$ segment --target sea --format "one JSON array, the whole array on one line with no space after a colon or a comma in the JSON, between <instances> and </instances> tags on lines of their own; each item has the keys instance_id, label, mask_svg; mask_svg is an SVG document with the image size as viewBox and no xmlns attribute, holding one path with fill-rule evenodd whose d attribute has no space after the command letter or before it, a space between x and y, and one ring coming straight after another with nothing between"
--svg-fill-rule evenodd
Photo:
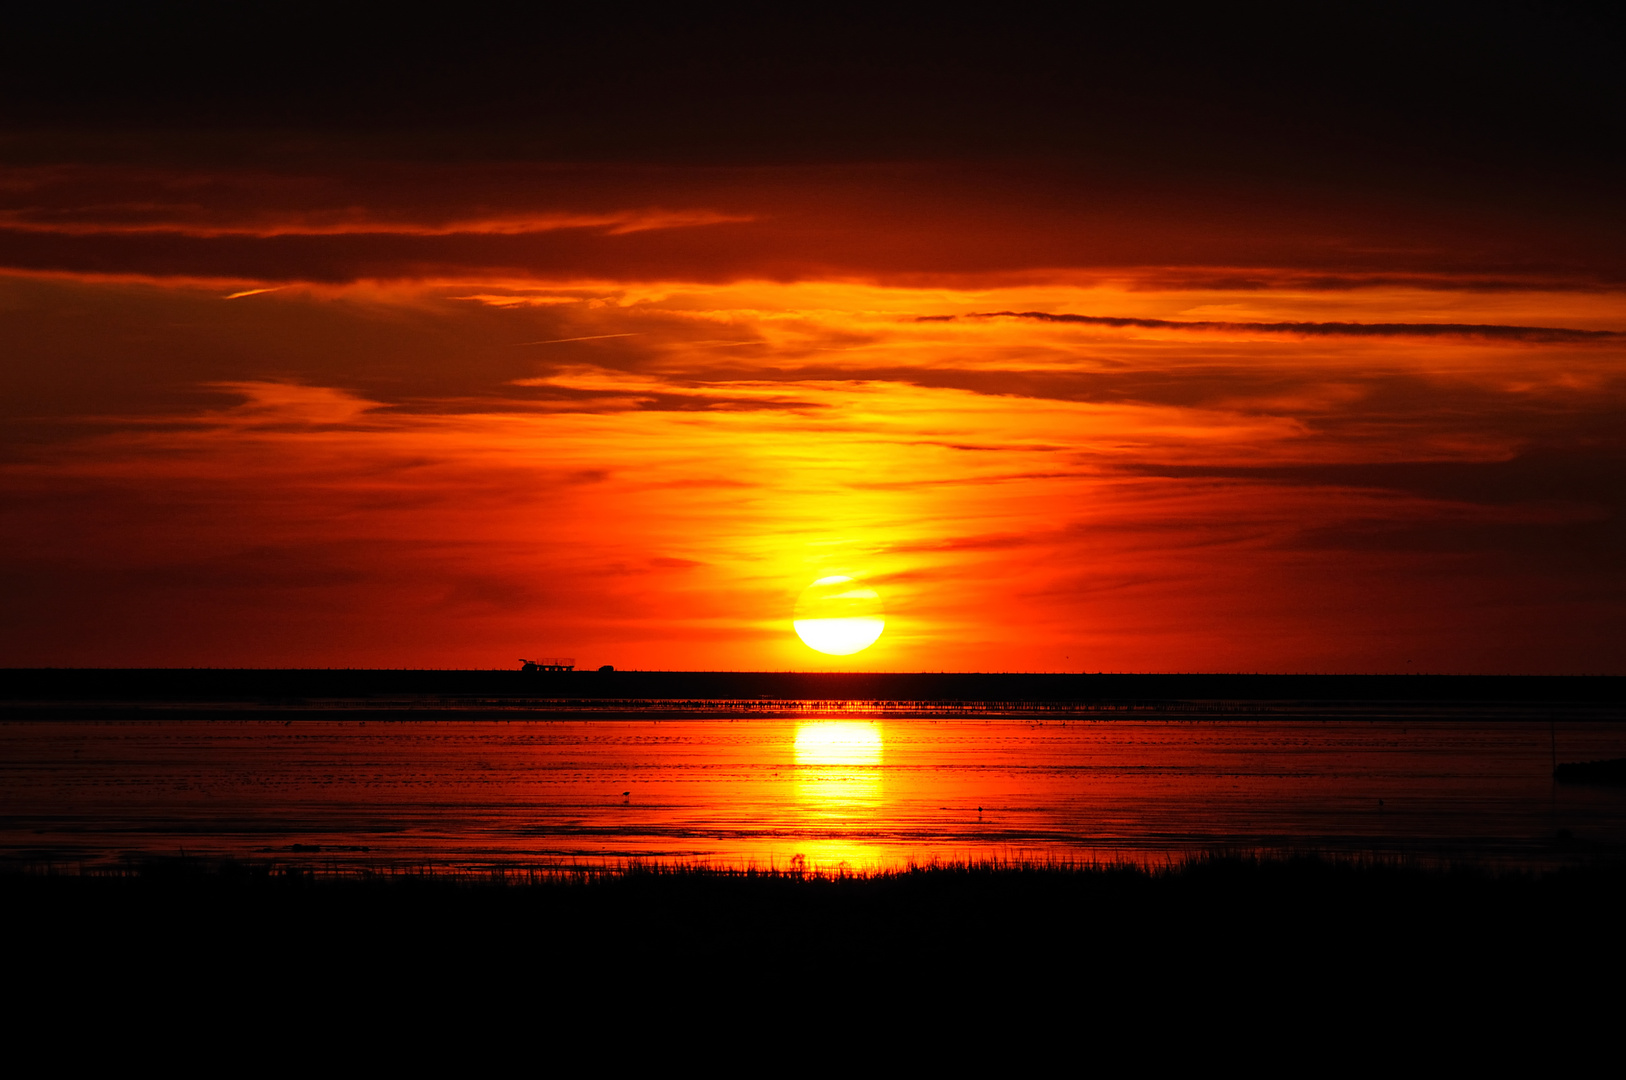
<instances>
[{"instance_id":1,"label":"sea","mask_svg":"<svg viewBox=\"0 0 1626 1080\"><path fill-rule=\"evenodd\" d=\"M1626 855L1626 788L1555 783L1556 763L1626 757L1626 720L1618 707L1383 702L1201 701L1138 705L780 700L533 701L508 707L399 696L391 700L77 705L11 702L0 713L0 865L76 873L170 860L230 860L344 874L516 868L569 871L676 862L722 867L864 873L938 864L1167 864L1214 852L1395 859L1538 869Z\"/></svg>"}]
</instances>

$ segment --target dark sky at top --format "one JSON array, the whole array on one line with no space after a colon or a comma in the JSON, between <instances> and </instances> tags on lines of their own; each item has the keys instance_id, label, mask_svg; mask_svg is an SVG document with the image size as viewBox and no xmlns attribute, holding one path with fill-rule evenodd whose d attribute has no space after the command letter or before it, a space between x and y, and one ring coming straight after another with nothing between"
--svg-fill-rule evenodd
<instances>
[{"instance_id":1,"label":"dark sky at top","mask_svg":"<svg viewBox=\"0 0 1626 1080\"><path fill-rule=\"evenodd\" d=\"M294 131L371 139L394 154L662 162L769 162L1038 157L1083 160L1102 167L1355 178L1363 182L1590 185L1617 179L1626 149L1622 17L1601 6L1466 3L1436 5L1296 4L1180 6L1135 4L991 10L977 17L822 8L799 13L539 7L348 11L298 4L243 9L210 4L62 5L14 8L0 37L0 126L13 132Z\"/></svg>"},{"instance_id":2,"label":"dark sky at top","mask_svg":"<svg viewBox=\"0 0 1626 1080\"><path fill-rule=\"evenodd\" d=\"M1070 218L1089 213L1096 260L1167 265L1298 265L1342 272L1422 246L1430 263L1520 278L1533 268L1557 281L1618 281L1626 271L1626 18L1603 6L1536 4L1106 5L1022 8L974 17L827 7L787 14L755 8L563 9L556 5L420 11L297 4L249 9L175 3L18 9L0 34L0 164L25 170L7 199L31 222L100 220L107 210L192 191L218 215L294 205L310 211L406 206L425 220L468 206L563 206L700 204L753 215L764 205L839 205L876 269L966 270L1070 263L1078 248ZM248 259L215 242L209 254L123 250L116 239L7 234L7 264L38 269L133 270L329 280L388 273L404 256L347 240L340 260L298 252ZM709 274L800 274L802 265L847 266L828 215L799 237L761 234L759 254L710 256ZM517 266L488 239L478 257L434 252L420 266ZM1275 247L1355 234L1332 263ZM909 179L806 171L900 164L933 169ZM615 256L647 277L679 272L655 251ZM762 166L800 168L794 196L777 190L790 175L704 173ZM877 230L908 220L897 258L882 257ZM525 170L561 165L599 171L537 184ZM574 273L603 274L598 262L560 257ZM268 176L300 178L280 193Z\"/></svg>"}]
</instances>

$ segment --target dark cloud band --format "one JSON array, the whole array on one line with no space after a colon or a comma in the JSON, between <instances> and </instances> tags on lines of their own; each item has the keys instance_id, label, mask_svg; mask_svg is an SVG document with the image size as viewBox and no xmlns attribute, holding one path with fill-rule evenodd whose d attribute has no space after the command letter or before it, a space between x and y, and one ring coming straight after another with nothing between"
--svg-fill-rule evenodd
<instances>
[{"instance_id":1,"label":"dark cloud band","mask_svg":"<svg viewBox=\"0 0 1626 1080\"><path fill-rule=\"evenodd\" d=\"M1581 342L1622 340L1626 334L1618 331L1488 324L1318 322L1283 321L1275 322L1190 321L1082 315L1065 313L1000 311L965 315L967 319L1010 318L1045 322L1077 324L1110 328L1227 332L1275 333L1305 336L1372 337L1439 337L1462 336L1529 342ZM917 321L954 321L957 316L923 316Z\"/></svg>"}]
</instances>

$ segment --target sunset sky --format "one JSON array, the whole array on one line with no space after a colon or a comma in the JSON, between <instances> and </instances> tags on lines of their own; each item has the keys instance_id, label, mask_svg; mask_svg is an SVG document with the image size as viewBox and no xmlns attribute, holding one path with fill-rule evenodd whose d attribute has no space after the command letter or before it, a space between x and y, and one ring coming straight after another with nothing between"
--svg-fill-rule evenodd
<instances>
[{"instance_id":1,"label":"sunset sky","mask_svg":"<svg viewBox=\"0 0 1626 1080\"><path fill-rule=\"evenodd\" d=\"M19 16L0 51L0 665L508 667L534 654L649 669L1626 673L1626 56L1619 24L1557 6L1445 5L1381 19L1335 5L1311 24L1274 5L1172 24L1157 11L934 27L836 12L804 24L680 15L617 26L528 15L456 28L286 12L258 27L182 5L129 14ZM877 644L849 658L816 654L791 631L792 606L810 581L840 573L877 590L888 621Z\"/></svg>"}]
</instances>

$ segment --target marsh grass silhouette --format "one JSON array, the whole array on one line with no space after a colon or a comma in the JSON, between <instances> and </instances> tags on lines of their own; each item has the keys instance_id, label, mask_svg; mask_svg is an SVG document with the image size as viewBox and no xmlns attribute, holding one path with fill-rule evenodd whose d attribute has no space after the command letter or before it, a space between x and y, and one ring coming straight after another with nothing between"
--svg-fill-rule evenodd
<instances>
[{"instance_id":1,"label":"marsh grass silhouette","mask_svg":"<svg viewBox=\"0 0 1626 1080\"><path fill-rule=\"evenodd\" d=\"M282 865L178 859L89 873L0 874L0 911L12 931L13 1031L67 1014L122 1053L166 1030L212 1033L226 1056L262 1044L300 1053L314 1032L346 1032L366 1060L419 1057L419 1048L436 1045L449 1066L492 1045L552 1046L586 1040L610 1055L745 1051L803 1055L815 1036L839 1048L860 1035L916 1061L1042 1064L1045 1045L1082 1038L1205 1059L1242 1033L1263 1030L1278 1049L1300 1039L1343 1061L1400 1040L1446 1042L1459 1059L1491 1047L1507 1058L1510 1033L1541 1043L1549 1030L1604 1031L1614 1022L1614 997L1592 989L1620 969L1626 866L1598 865L1540 874L1386 861L1218 854L1147 868L1125 865L944 863L870 875L656 863L605 867L414 868L370 875Z\"/></svg>"},{"instance_id":2,"label":"marsh grass silhouette","mask_svg":"<svg viewBox=\"0 0 1626 1080\"><path fill-rule=\"evenodd\" d=\"M1456 982L1528 969L1554 979L1576 962L1614 965L1620 954L1626 867L1606 864L1537 874L1389 861L1243 855L1208 855L1151 869L1126 865L944 863L872 875L649 863L610 869L506 866L476 872L429 868L370 874L321 874L304 867L190 859L147 863L96 873L29 872L0 875L7 925L27 928L26 950L40 966L131 971L180 965L232 984L266 963L299 962L319 970L348 957L355 977L388 988L394 975L416 983L434 973L492 971L515 966L534 974L533 988L571 973L567 982L598 985L600 974L641 972L660 984L665 973L798 971L800 984L838 984L859 967L903 983L1019 982L1039 969L1112 970L1114 982L1135 984L1142 973L1181 971L1200 982L1217 972L1269 973L1296 983L1320 985L1384 968L1395 977L1426 968L1432 979Z\"/></svg>"}]
</instances>

